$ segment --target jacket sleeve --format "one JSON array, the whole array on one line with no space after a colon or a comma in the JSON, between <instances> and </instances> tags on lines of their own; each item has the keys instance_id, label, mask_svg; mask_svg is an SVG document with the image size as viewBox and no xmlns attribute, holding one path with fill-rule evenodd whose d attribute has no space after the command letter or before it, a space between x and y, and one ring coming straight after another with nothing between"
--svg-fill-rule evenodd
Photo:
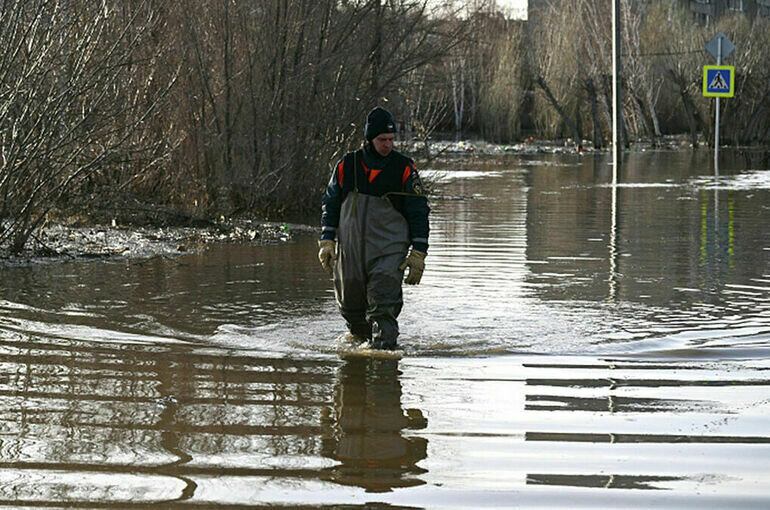
<instances>
[{"instance_id":1,"label":"jacket sleeve","mask_svg":"<svg viewBox=\"0 0 770 510\"><path fill-rule=\"evenodd\" d=\"M344 159L340 159L335 165L325 193L322 198L322 215L321 219L322 231L321 239L326 240L328 239L333 240L336 236L336 231L339 224L340 211L343 198L343 179L344 175L343 171L344 167L343 163Z\"/></svg>"},{"instance_id":2,"label":"jacket sleeve","mask_svg":"<svg viewBox=\"0 0 770 510\"><path fill-rule=\"evenodd\" d=\"M404 214L409 226L410 234L412 245L415 250L427 253L428 247L429 225L429 214L430 210L427 198L424 194L422 182L414 166L413 162L410 161L405 168L402 179L404 192L412 196L405 196L404 203Z\"/></svg>"}]
</instances>

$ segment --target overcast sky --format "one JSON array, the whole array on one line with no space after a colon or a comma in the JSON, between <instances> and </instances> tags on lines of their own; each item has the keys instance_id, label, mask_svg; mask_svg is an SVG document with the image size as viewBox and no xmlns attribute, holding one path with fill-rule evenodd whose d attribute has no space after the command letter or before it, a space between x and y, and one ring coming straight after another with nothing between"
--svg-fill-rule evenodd
<instances>
[{"instance_id":1,"label":"overcast sky","mask_svg":"<svg viewBox=\"0 0 770 510\"><path fill-rule=\"evenodd\" d=\"M510 9L512 17L517 17L526 18L527 10L528 0L497 0L498 5L507 9Z\"/></svg>"}]
</instances>

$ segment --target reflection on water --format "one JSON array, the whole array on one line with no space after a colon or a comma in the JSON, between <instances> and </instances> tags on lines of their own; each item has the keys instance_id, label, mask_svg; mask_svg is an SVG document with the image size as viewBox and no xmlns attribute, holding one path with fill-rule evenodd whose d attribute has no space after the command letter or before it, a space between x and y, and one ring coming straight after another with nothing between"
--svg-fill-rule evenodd
<instances>
[{"instance_id":1,"label":"reflection on water","mask_svg":"<svg viewBox=\"0 0 770 510\"><path fill-rule=\"evenodd\" d=\"M291 242L266 246L226 245L176 258L57 263L0 270L0 505L97 508L204 507L364 508L372 504L403 508L618 507L765 508L770 500L767 460L770 456L770 237L770 171L725 160L718 179L712 178L707 153L631 154L618 187L609 186L610 170L606 156L551 156L461 161L434 172L432 244L422 285L406 289L401 325L406 355L402 360L340 359L335 341L344 327L335 305L330 281L317 264L314 234L298 234Z\"/></svg>"},{"instance_id":2,"label":"reflection on water","mask_svg":"<svg viewBox=\"0 0 770 510\"><path fill-rule=\"evenodd\" d=\"M427 456L427 440L420 437L404 437L404 431L424 429L427 421L418 409L404 410L401 405L401 386L399 380L398 361L361 358L350 358L341 368L334 392L334 407L326 409L325 418L329 430L323 442L322 450L324 455L342 463L329 470L329 479L342 484L360 486L371 492L383 492L398 487L410 487L425 483L413 476L426 472L416 464Z\"/></svg>"},{"instance_id":3,"label":"reflection on water","mask_svg":"<svg viewBox=\"0 0 770 510\"><path fill-rule=\"evenodd\" d=\"M633 354L652 353L679 356L745 356L770 354L770 240L765 226L770 223L770 171L733 168L725 160L719 180L710 175L708 154L660 152L629 155L619 187L608 186L611 170L607 156L558 156L461 161L457 167L424 172L434 180L431 245L424 285L405 289L405 306L401 318L402 343L410 355L457 356L515 353ZM189 342L205 347L256 351L271 356L315 356L335 353L334 339L345 329L334 303L331 283L315 261L315 235L299 233L292 242L267 246L223 245L198 254L171 259L54 264L40 267L0 269L0 326L16 332L106 342L160 343Z\"/></svg>"},{"instance_id":4,"label":"reflection on water","mask_svg":"<svg viewBox=\"0 0 770 510\"><path fill-rule=\"evenodd\" d=\"M680 355L766 355L770 346L770 241L766 226L770 219L770 172L754 168L744 169L734 165L716 181L710 174L707 153L664 153L630 154L618 187L609 186L611 168L605 158L553 157L518 161L510 168L495 166L490 176L467 175L463 168L442 172L444 196L434 204L434 231L426 287L412 291L421 304L432 305L429 312L412 314L423 332L417 342L427 350L455 353L459 351L583 353L653 352ZM468 339L484 338L480 345Z\"/></svg>"},{"instance_id":5,"label":"reflection on water","mask_svg":"<svg viewBox=\"0 0 770 510\"><path fill-rule=\"evenodd\" d=\"M658 485L658 482L669 482L682 480L680 478L674 477L648 476L600 475L546 475L531 474L527 476L527 485L547 485L580 487L628 489L666 489Z\"/></svg>"},{"instance_id":6,"label":"reflection on water","mask_svg":"<svg viewBox=\"0 0 770 510\"><path fill-rule=\"evenodd\" d=\"M207 476L249 480L255 477L320 478L325 464L307 465L300 460L315 455L320 447L319 410L326 404L332 381L332 367L318 362L287 362L253 359L223 352L215 355L195 354L185 350L138 346L108 346L32 337L3 340L2 445L0 452L0 498L3 502L66 503L78 506L88 502L144 504L161 501L170 502L205 497Z\"/></svg>"},{"instance_id":7,"label":"reflection on water","mask_svg":"<svg viewBox=\"0 0 770 510\"><path fill-rule=\"evenodd\" d=\"M47 338L18 336L1 341L2 355L0 429L0 504L86 506L98 502L98 507L157 504L169 507L182 502L249 504L270 500L269 494L285 485L315 490L331 483L361 487L368 492L381 492L424 484L418 475L427 472L417 464L427 456L427 439L410 434L425 428L428 422L417 408L402 408L400 374L396 360L352 359L348 361L268 360L226 352L204 353L181 347L134 345L114 346ZM253 484L265 484L257 491Z\"/></svg>"},{"instance_id":8,"label":"reflection on water","mask_svg":"<svg viewBox=\"0 0 770 510\"><path fill-rule=\"evenodd\" d=\"M402 360L261 358L230 351L203 350L191 346L117 345L17 335L0 340L0 505L98 508L214 506L253 508L272 504L313 508L342 504L355 509L377 501L398 508L498 508L578 505L643 508L654 502L688 508L761 508L768 498L767 459L770 454L769 361L650 361L569 357L407 358ZM669 493L673 499L647 499L646 493ZM603 500L607 488L615 495L612 501ZM570 488L591 489L588 493L570 493Z\"/></svg>"},{"instance_id":9,"label":"reflection on water","mask_svg":"<svg viewBox=\"0 0 770 510\"><path fill-rule=\"evenodd\" d=\"M656 361L562 357L513 357L442 364L429 390L417 391L423 410L432 415L424 434L429 438L432 453L424 463L428 485L439 479L447 486L473 491L487 491L510 498L510 507L542 508L550 505L561 508L649 508L656 505L666 508L764 508L770 497L767 481L767 456L770 452L770 410L768 361ZM417 360L407 376L414 371L435 372L438 363ZM495 507L495 500L481 498L478 506Z\"/></svg>"}]
</instances>

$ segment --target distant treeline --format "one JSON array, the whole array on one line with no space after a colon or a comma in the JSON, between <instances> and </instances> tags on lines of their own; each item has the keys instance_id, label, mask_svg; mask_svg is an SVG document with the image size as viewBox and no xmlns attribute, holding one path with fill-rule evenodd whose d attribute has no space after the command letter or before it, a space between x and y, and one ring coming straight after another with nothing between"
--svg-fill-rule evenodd
<instances>
[{"instance_id":1,"label":"distant treeline","mask_svg":"<svg viewBox=\"0 0 770 510\"><path fill-rule=\"evenodd\" d=\"M688 2L679 0L661 1L622 0L622 79L626 139L657 141L664 134L687 133L693 146L697 147L699 134L713 145L714 112L715 100L702 97L702 67L716 63L704 45L721 30L731 39L737 49L722 63L735 66L735 97L721 101L721 143L737 145L767 144L770 139L770 35L770 18L752 17L743 12L731 11L706 27L698 24ZM546 2L529 2L542 6L532 11L532 17L525 30L530 64L527 70L537 89L532 108L532 127L540 137L585 137L602 146L609 136L611 85L611 2L601 0L550 0Z\"/></svg>"},{"instance_id":2,"label":"distant treeline","mask_svg":"<svg viewBox=\"0 0 770 510\"><path fill-rule=\"evenodd\" d=\"M553 0L540 3L529 22L505 19L492 1L356 0L10 0L0 3L0 247L19 252L45 221L76 216L102 221L139 219L180 223L240 214L273 218L316 209L333 160L361 142L365 112L378 103L394 112L403 137L426 141L437 131L510 143L523 136L589 138L601 147L609 134L610 0ZM723 102L724 140L734 143L767 143L770 54L768 22L729 16L707 30L696 25L690 13L675 2L624 2L624 73L625 113L629 138L656 138L675 131L710 136L712 102L700 96L701 65L710 63L702 45L721 28L739 47L730 59L738 74L736 98Z\"/></svg>"}]
</instances>

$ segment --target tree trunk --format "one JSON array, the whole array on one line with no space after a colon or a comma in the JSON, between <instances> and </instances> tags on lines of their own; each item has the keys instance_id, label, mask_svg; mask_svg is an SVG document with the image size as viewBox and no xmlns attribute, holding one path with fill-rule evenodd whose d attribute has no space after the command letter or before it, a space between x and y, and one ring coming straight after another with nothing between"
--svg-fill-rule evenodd
<instances>
[{"instance_id":1,"label":"tree trunk","mask_svg":"<svg viewBox=\"0 0 770 510\"><path fill-rule=\"evenodd\" d=\"M647 110L644 100L636 95L637 94L632 94L632 100L636 103L638 110L640 116L644 125L644 129L649 135L651 139L653 146L657 146L657 139L656 137L654 123L652 119Z\"/></svg>"},{"instance_id":2,"label":"tree trunk","mask_svg":"<svg viewBox=\"0 0 770 510\"><path fill-rule=\"evenodd\" d=\"M576 145L581 145L581 137L576 125L566 114L550 90L542 76L538 76L536 79L537 84L542 88L549 100L571 132Z\"/></svg>"},{"instance_id":3,"label":"tree trunk","mask_svg":"<svg viewBox=\"0 0 770 510\"><path fill-rule=\"evenodd\" d=\"M375 17L373 25L374 35L372 46L369 56L371 76L370 93L372 97L378 97L380 94L380 79L382 59L383 41L382 27L384 23L383 16L384 7L382 5L381 0L375 0L373 12Z\"/></svg>"},{"instance_id":4,"label":"tree trunk","mask_svg":"<svg viewBox=\"0 0 770 510\"><path fill-rule=\"evenodd\" d=\"M596 88L592 78L587 78L585 84L585 86L588 93L591 105L591 110L593 129L593 143L594 149L601 149L603 144L601 129L599 109Z\"/></svg>"},{"instance_id":5,"label":"tree trunk","mask_svg":"<svg viewBox=\"0 0 770 510\"><path fill-rule=\"evenodd\" d=\"M696 120L694 114L694 106L690 97L684 89L680 89L680 94L682 98L684 108L687 116L690 133L691 141L693 148L697 148L698 146Z\"/></svg>"},{"instance_id":6,"label":"tree trunk","mask_svg":"<svg viewBox=\"0 0 770 510\"><path fill-rule=\"evenodd\" d=\"M465 76L464 63L461 59L459 67L459 79L454 72L451 77L452 83L453 104L454 112L455 136L456 140L460 140L462 135L462 127L464 106L465 90ZM457 72L457 69L452 70Z\"/></svg>"},{"instance_id":7,"label":"tree trunk","mask_svg":"<svg viewBox=\"0 0 770 510\"><path fill-rule=\"evenodd\" d=\"M660 124L655 105L655 102L653 98L653 91L648 85L645 89L647 105L648 106L650 118L652 122L653 132L653 143L656 147L662 138L662 133L660 128Z\"/></svg>"},{"instance_id":8,"label":"tree trunk","mask_svg":"<svg viewBox=\"0 0 770 510\"><path fill-rule=\"evenodd\" d=\"M761 140L759 134L758 135L760 127L763 123L761 121L766 118L765 113L766 107L770 101L770 89L764 95L755 109L747 125L744 137L747 143L753 143Z\"/></svg>"}]
</instances>

